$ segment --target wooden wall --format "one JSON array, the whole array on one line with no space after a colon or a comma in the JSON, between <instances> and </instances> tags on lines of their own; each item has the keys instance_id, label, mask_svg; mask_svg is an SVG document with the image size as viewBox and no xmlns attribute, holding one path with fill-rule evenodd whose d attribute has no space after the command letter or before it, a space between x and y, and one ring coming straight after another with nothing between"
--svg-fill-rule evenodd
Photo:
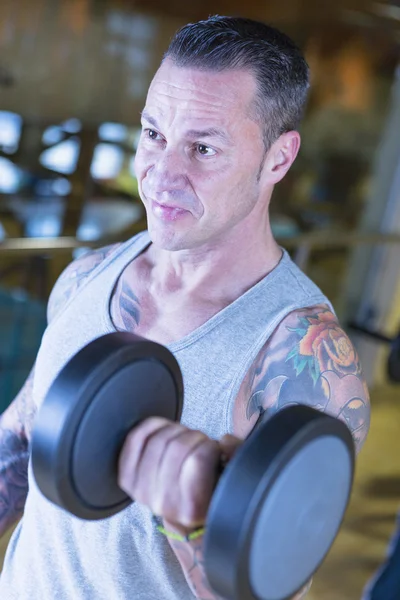
<instances>
[{"instance_id":1,"label":"wooden wall","mask_svg":"<svg viewBox=\"0 0 400 600\"><path fill-rule=\"evenodd\" d=\"M11 110L19 113L27 120L41 119L49 122L58 122L69 117L77 117L88 124L109 119L135 125L144 101L147 88L170 38L179 26L188 21L206 17L210 14L236 14L269 21L283 28L301 42L304 35L312 29L341 18L343 10L358 10L371 5L364 0L233 0L98 0L0 0L0 110Z\"/></svg>"},{"instance_id":2,"label":"wooden wall","mask_svg":"<svg viewBox=\"0 0 400 600\"><path fill-rule=\"evenodd\" d=\"M161 21L153 16L131 11L115 2L92 2L84 0L0 0L0 69L13 84L0 86L0 110L10 110L20 113L25 119L32 120L38 118L50 122L57 122L69 117L78 117L87 124L108 120L122 121L129 124L136 124L144 101L147 88L162 54L162 44L182 22L172 17Z\"/></svg>"}]
</instances>

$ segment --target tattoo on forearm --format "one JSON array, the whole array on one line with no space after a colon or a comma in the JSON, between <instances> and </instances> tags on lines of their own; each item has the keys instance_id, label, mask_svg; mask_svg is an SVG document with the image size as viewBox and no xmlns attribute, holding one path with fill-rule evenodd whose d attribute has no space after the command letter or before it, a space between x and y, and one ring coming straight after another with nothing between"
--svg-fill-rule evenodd
<instances>
[{"instance_id":1,"label":"tattoo on forearm","mask_svg":"<svg viewBox=\"0 0 400 600\"><path fill-rule=\"evenodd\" d=\"M194 583L194 590L201 593L203 598L204 592L212 592L205 574L205 570L203 554L202 547L203 545L201 541L198 541L192 544L193 559L193 563L188 572L191 578Z\"/></svg>"},{"instance_id":2,"label":"tattoo on forearm","mask_svg":"<svg viewBox=\"0 0 400 600\"><path fill-rule=\"evenodd\" d=\"M0 446L1 450L0 469L0 534L6 531L8 527L21 517L23 512L28 490L28 480L27 471L29 455L28 447L28 443L26 439L0 426Z\"/></svg>"},{"instance_id":3,"label":"tattoo on forearm","mask_svg":"<svg viewBox=\"0 0 400 600\"><path fill-rule=\"evenodd\" d=\"M181 564L188 583L195 597L200 600L220 600L220 596L213 592L208 582L205 572L203 552L203 543L202 538L188 542L182 542L174 540L169 540L172 547Z\"/></svg>"},{"instance_id":4,"label":"tattoo on forearm","mask_svg":"<svg viewBox=\"0 0 400 600\"><path fill-rule=\"evenodd\" d=\"M204 564L203 551L203 544L201 539L189 543L172 540L169 540L171 545L175 552L182 566L189 585L196 598L200 600L222 600L222 598L213 591L210 586L206 577ZM311 587L312 581L311 579L291 600L301 600L305 598Z\"/></svg>"},{"instance_id":5,"label":"tattoo on forearm","mask_svg":"<svg viewBox=\"0 0 400 600\"><path fill-rule=\"evenodd\" d=\"M351 431L357 447L361 447L369 428L369 397L358 356L349 338L339 325L335 317L329 309L316 311L310 315L297 317L297 323L287 328L282 340L269 351L264 353L261 360L255 366L249 383L250 391L247 409L248 420L256 413L268 412L270 416L285 406L292 404L306 404L328 413L345 421Z\"/></svg>"}]
</instances>

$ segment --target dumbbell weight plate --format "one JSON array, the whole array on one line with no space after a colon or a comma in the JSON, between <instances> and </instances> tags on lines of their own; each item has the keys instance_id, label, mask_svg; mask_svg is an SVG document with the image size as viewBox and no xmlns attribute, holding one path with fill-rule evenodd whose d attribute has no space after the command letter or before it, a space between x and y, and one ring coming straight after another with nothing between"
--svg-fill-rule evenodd
<instances>
[{"instance_id":1,"label":"dumbbell weight plate","mask_svg":"<svg viewBox=\"0 0 400 600\"><path fill-rule=\"evenodd\" d=\"M181 372L176 360L166 348L130 333L118 332L105 335L88 344L73 357L62 370L53 383L38 413L32 437L32 468L37 485L47 498L78 517L91 520L109 517L129 505L133 501L119 487L117 481L118 457L127 433L140 421L151 416L160 416L175 421L180 421L183 403L183 384Z\"/></svg>"},{"instance_id":2,"label":"dumbbell weight plate","mask_svg":"<svg viewBox=\"0 0 400 600\"><path fill-rule=\"evenodd\" d=\"M289 406L264 423L248 438L225 468L213 496L207 517L204 545L205 569L211 587L223 597L232 600L286 600L292 597L312 576L324 559L337 534L349 501L354 471L354 445L348 427L338 420L306 406Z\"/></svg>"}]
</instances>

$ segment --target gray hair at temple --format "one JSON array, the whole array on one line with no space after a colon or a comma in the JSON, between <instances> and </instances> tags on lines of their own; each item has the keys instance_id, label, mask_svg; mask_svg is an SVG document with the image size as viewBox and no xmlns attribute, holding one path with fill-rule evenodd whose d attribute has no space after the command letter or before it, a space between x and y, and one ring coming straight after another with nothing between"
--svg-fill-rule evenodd
<instances>
[{"instance_id":1,"label":"gray hair at temple","mask_svg":"<svg viewBox=\"0 0 400 600\"><path fill-rule=\"evenodd\" d=\"M309 69L306 61L300 50L290 38L273 27L250 19L220 16L213 16L206 20L186 25L175 34L164 57L173 60L177 66L212 71L223 71L231 69L247 69L253 73L259 86L254 103L254 117L263 129L263 137L266 150L285 132L298 129L306 104L309 86Z\"/></svg>"}]
</instances>

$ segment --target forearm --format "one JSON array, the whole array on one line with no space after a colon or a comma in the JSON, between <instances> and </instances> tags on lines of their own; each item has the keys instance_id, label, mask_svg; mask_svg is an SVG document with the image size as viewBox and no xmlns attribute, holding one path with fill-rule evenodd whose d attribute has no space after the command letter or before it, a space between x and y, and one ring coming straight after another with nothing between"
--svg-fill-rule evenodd
<instances>
[{"instance_id":1,"label":"forearm","mask_svg":"<svg viewBox=\"0 0 400 600\"><path fill-rule=\"evenodd\" d=\"M169 538L169 542L180 564L189 587L196 598L203 600L219 600L222 598L212 591L207 579L204 566L203 547L203 537L199 537L198 539L190 541L180 541Z\"/></svg>"},{"instance_id":2,"label":"forearm","mask_svg":"<svg viewBox=\"0 0 400 600\"><path fill-rule=\"evenodd\" d=\"M187 582L192 592L196 598L203 600L220 600L221 597L212 591L208 582L204 566L203 545L203 536L191 541L180 541L169 538L169 542L181 566ZM312 580L311 580L290 600L301 600L305 599L311 586ZM169 524L165 523L165 525L170 531L174 531L174 527Z\"/></svg>"},{"instance_id":3,"label":"forearm","mask_svg":"<svg viewBox=\"0 0 400 600\"><path fill-rule=\"evenodd\" d=\"M22 439L14 433L2 427L0 419L0 537L22 516L28 491L27 471L29 456L28 444L26 440Z\"/></svg>"}]
</instances>

